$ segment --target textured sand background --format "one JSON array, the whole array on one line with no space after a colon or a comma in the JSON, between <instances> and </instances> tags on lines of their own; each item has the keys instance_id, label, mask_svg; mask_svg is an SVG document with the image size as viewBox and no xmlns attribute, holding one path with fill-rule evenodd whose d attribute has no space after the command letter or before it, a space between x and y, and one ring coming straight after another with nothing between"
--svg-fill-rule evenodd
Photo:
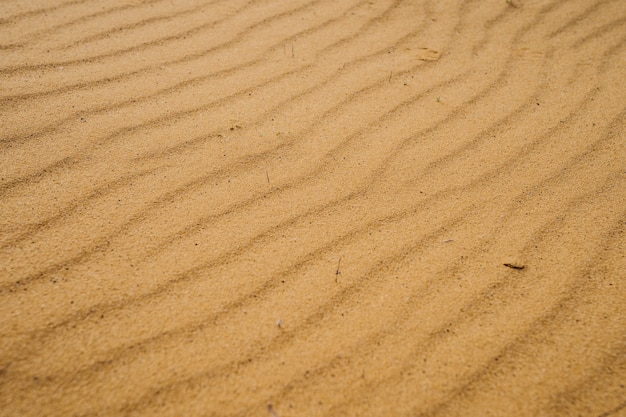
<instances>
[{"instance_id":1,"label":"textured sand background","mask_svg":"<svg viewBox=\"0 0 626 417\"><path fill-rule=\"evenodd\" d=\"M483 1L351 0L0 0L0 415L5 416L597 416L626 416L626 2L622 0L487 0Z\"/></svg>"}]
</instances>

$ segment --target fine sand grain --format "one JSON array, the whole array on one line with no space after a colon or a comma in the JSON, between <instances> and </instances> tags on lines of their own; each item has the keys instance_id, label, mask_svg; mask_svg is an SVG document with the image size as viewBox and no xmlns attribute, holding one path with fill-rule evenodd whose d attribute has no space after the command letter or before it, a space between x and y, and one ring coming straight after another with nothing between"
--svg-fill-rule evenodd
<instances>
[{"instance_id":1,"label":"fine sand grain","mask_svg":"<svg viewBox=\"0 0 626 417\"><path fill-rule=\"evenodd\" d=\"M0 416L626 416L626 1L617 0L0 0Z\"/></svg>"}]
</instances>

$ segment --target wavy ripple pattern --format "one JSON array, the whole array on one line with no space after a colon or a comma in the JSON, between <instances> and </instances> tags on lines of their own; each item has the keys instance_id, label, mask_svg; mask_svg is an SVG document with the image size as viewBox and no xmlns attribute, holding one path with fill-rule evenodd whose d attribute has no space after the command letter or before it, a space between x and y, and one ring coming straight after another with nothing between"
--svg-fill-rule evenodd
<instances>
[{"instance_id":1,"label":"wavy ripple pattern","mask_svg":"<svg viewBox=\"0 0 626 417\"><path fill-rule=\"evenodd\" d=\"M301 0L286 2L271 0L78 0L30 1L0 1L0 280L0 416L239 416L243 415L456 416L618 416L626 410L626 210L626 9L620 0L529 1Z\"/></svg>"}]
</instances>

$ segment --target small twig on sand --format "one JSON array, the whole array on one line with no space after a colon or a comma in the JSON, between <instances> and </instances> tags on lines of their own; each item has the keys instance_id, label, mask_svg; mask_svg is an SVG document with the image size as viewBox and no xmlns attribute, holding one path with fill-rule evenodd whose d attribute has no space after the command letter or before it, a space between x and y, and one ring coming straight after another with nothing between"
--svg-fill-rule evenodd
<instances>
[{"instance_id":1,"label":"small twig on sand","mask_svg":"<svg viewBox=\"0 0 626 417\"><path fill-rule=\"evenodd\" d=\"M338 276L341 275L340 267L341 261L342 258L340 257L338 261L338 263L335 274L336 274L335 282L338 282Z\"/></svg>"},{"instance_id":2,"label":"small twig on sand","mask_svg":"<svg viewBox=\"0 0 626 417\"><path fill-rule=\"evenodd\" d=\"M268 412L274 417L279 417L277 413L273 407L272 404L268 404L267 407Z\"/></svg>"},{"instance_id":3,"label":"small twig on sand","mask_svg":"<svg viewBox=\"0 0 626 417\"><path fill-rule=\"evenodd\" d=\"M270 183L270 180L268 171L266 168L266 174L267 182Z\"/></svg>"}]
</instances>

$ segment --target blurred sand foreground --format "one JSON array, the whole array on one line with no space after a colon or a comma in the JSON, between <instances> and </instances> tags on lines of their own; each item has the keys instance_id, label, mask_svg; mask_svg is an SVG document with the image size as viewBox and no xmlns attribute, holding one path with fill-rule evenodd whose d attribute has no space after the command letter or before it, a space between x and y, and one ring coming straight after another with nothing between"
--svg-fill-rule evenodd
<instances>
[{"instance_id":1,"label":"blurred sand foreground","mask_svg":"<svg viewBox=\"0 0 626 417\"><path fill-rule=\"evenodd\" d=\"M626 409L626 3L622 0L403 0L1 0L0 9L0 416L625 416Z\"/></svg>"}]
</instances>

